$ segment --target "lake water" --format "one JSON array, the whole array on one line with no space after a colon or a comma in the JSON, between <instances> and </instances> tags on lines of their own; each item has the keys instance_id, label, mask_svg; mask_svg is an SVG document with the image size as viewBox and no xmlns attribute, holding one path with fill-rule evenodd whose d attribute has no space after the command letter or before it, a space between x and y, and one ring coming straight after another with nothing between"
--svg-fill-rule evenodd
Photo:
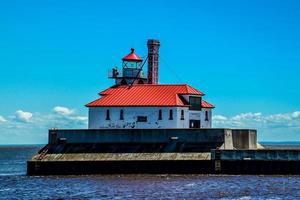
<instances>
[{"instance_id":1,"label":"lake water","mask_svg":"<svg viewBox=\"0 0 300 200\"><path fill-rule=\"evenodd\" d=\"M130 175L108 176L60 176L38 177L26 177L26 160L30 158L41 146L0 146L0 199L245 199L300 199L300 176L219 176L197 175Z\"/></svg>"}]
</instances>

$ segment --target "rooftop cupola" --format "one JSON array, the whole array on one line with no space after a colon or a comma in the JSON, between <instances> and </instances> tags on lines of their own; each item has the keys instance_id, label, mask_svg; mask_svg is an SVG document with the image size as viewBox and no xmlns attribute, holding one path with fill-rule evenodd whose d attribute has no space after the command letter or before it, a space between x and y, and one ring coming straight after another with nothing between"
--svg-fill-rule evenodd
<instances>
[{"instance_id":1,"label":"rooftop cupola","mask_svg":"<svg viewBox=\"0 0 300 200\"><path fill-rule=\"evenodd\" d=\"M122 59L123 63L123 68L139 68L141 64L143 61L144 60L135 53L135 49L133 48L131 48L131 53L127 55Z\"/></svg>"},{"instance_id":2,"label":"rooftop cupola","mask_svg":"<svg viewBox=\"0 0 300 200\"><path fill-rule=\"evenodd\" d=\"M109 76L111 78L112 78L116 80L116 85L125 85L138 84L142 84L147 83L147 79L143 74L142 68L143 64L143 59L136 54L134 48L131 48L131 53L122 58L122 70L120 73L117 68L113 68Z\"/></svg>"}]
</instances>

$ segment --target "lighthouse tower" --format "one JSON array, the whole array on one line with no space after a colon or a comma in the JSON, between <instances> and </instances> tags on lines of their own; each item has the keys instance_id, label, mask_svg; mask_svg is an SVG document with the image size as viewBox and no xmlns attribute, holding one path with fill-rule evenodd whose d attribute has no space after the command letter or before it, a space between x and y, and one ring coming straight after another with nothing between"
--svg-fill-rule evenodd
<instances>
[{"instance_id":1,"label":"lighthouse tower","mask_svg":"<svg viewBox=\"0 0 300 200\"><path fill-rule=\"evenodd\" d=\"M161 129L166 128L170 129L197 128L211 128L212 124L212 111L215 107L203 99L204 93L187 84L159 84L159 55L160 41L151 39L147 41L148 55L145 61L134 52L136 51L132 48L130 53L122 58L122 70L120 73L117 68L112 69L111 78L115 79L116 84L99 93L100 98L86 105L89 109L89 129L130 129L134 128L139 129ZM143 69L147 60L148 64L147 76L144 76Z\"/></svg>"},{"instance_id":2,"label":"lighthouse tower","mask_svg":"<svg viewBox=\"0 0 300 200\"><path fill-rule=\"evenodd\" d=\"M113 68L109 76L109 78L115 79L116 83L116 85L123 85L142 84L147 83L147 77L144 76L142 69L143 63L143 59L136 54L134 48L131 48L131 52L122 59L122 72L119 72L117 68Z\"/></svg>"}]
</instances>

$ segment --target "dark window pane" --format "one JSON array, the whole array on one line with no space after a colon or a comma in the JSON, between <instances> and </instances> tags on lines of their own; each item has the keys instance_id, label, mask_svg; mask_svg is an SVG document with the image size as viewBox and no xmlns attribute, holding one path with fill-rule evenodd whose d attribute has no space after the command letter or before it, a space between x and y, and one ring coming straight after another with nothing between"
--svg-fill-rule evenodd
<instances>
[{"instance_id":1,"label":"dark window pane","mask_svg":"<svg viewBox=\"0 0 300 200\"><path fill-rule=\"evenodd\" d=\"M201 97L191 97L189 98L190 102L190 110L201 110Z\"/></svg>"},{"instance_id":2,"label":"dark window pane","mask_svg":"<svg viewBox=\"0 0 300 200\"><path fill-rule=\"evenodd\" d=\"M169 113L169 120L173 120L173 110L170 110Z\"/></svg>"},{"instance_id":3,"label":"dark window pane","mask_svg":"<svg viewBox=\"0 0 300 200\"><path fill-rule=\"evenodd\" d=\"M209 121L208 112L209 111L205 111L205 121Z\"/></svg>"},{"instance_id":4,"label":"dark window pane","mask_svg":"<svg viewBox=\"0 0 300 200\"><path fill-rule=\"evenodd\" d=\"M120 120L124 120L124 113L123 109L121 109L120 114Z\"/></svg>"},{"instance_id":5,"label":"dark window pane","mask_svg":"<svg viewBox=\"0 0 300 200\"><path fill-rule=\"evenodd\" d=\"M138 116L137 118L137 122L147 122L147 117L145 116Z\"/></svg>"},{"instance_id":6,"label":"dark window pane","mask_svg":"<svg viewBox=\"0 0 300 200\"><path fill-rule=\"evenodd\" d=\"M159 115L158 120L162 120L162 110L159 110Z\"/></svg>"},{"instance_id":7,"label":"dark window pane","mask_svg":"<svg viewBox=\"0 0 300 200\"><path fill-rule=\"evenodd\" d=\"M110 110L107 110L106 113L106 120L110 120Z\"/></svg>"}]
</instances>

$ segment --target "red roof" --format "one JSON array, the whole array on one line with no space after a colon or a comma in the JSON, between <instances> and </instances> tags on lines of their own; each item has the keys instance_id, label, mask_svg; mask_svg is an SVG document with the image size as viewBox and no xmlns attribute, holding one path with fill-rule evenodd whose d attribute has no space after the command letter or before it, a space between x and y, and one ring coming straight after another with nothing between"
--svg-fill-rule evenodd
<instances>
[{"instance_id":1,"label":"red roof","mask_svg":"<svg viewBox=\"0 0 300 200\"><path fill-rule=\"evenodd\" d=\"M181 96L185 94L190 95L196 95L203 96L204 94L196 89L190 86L185 84L179 85L166 85L160 84L156 85L150 84L145 84L141 85L132 85L131 87L126 85L119 86L115 86L107 89L99 93L102 97L86 105L88 107L150 107L163 107L167 106L170 107L189 106ZM210 103L209 105L213 107Z\"/></svg>"},{"instance_id":2,"label":"red roof","mask_svg":"<svg viewBox=\"0 0 300 200\"><path fill-rule=\"evenodd\" d=\"M211 104L206 101L202 100L201 106L203 107L201 108L215 108L215 106Z\"/></svg>"},{"instance_id":3,"label":"red roof","mask_svg":"<svg viewBox=\"0 0 300 200\"><path fill-rule=\"evenodd\" d=\"M131 53L126 56L121 60L126 61L139 61L140 62L144 60L136 54L135 53L135 49L133 48L131 48Z\"/></svg>"}]
</instances>

